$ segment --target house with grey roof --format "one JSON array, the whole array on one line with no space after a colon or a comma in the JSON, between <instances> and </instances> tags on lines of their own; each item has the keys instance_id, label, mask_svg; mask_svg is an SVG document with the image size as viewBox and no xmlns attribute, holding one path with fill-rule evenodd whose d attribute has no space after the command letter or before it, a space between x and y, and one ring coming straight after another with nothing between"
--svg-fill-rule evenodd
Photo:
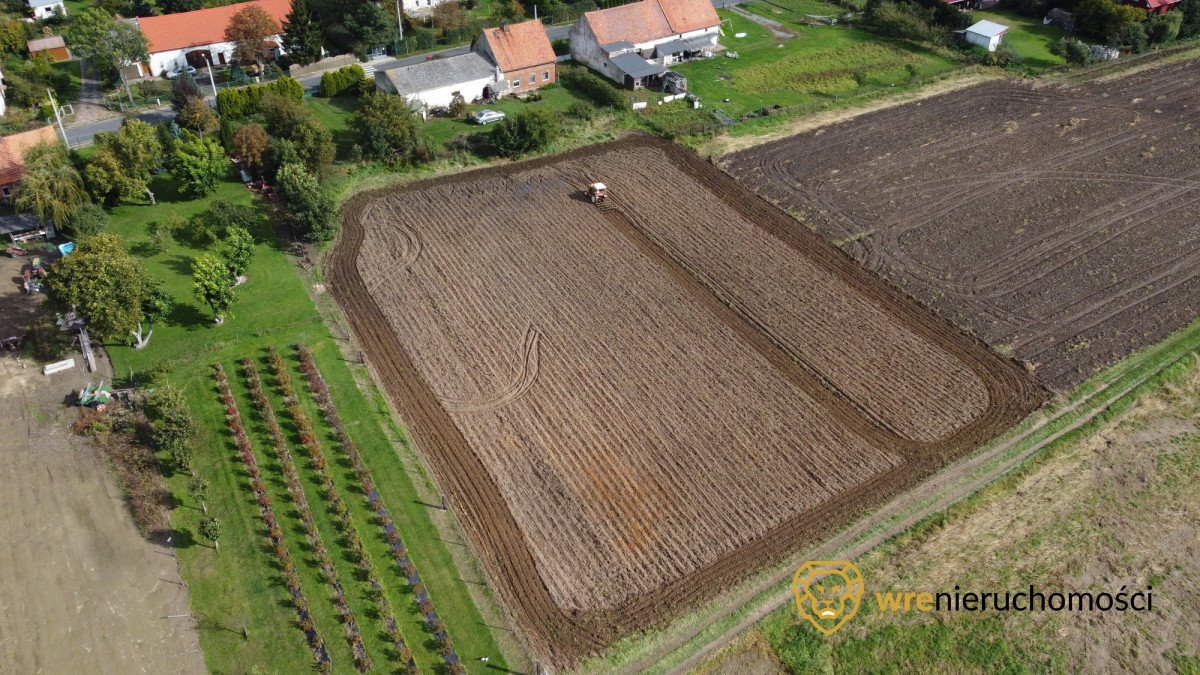
<instances>
[{"instance_id":1,"label":"house with grey roof","mask_svg":"<svg viewBox=\"0 0 1200 675\"><path fill-rule=\"evenodd\" d=\"M430 109L442 106L449 106L455 95L461 95L466 102L494 97L503 92L507 85L498 67L484 56L476 52L470 52L463 54L430 60L412 65L375 72L376 85L380 90L405 97L415 109Z\"/></svg>"},{"instance_id":2,"label":"house with grey roof","mask_svg":"<svg viewBox=\"0 0 1200 675\"><path fill-rule=\"evenodd\" d=\"M53 16L57 12L64 16L68 13L63 0L26 0L28 5L31 9L35 19L45 19Z\"/></svg>"}]
</instances>

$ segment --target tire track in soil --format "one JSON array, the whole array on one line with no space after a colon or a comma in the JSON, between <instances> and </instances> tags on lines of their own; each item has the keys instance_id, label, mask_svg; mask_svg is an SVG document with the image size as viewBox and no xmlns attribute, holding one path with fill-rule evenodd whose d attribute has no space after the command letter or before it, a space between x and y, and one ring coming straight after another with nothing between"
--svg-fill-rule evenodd
<instances>
[{"instance_id":1,"label":"tire track in soil","mask_svg":"<svg viewBox=\"0 0 1200 675\"><path fill-rule=\"evenodd\" d=\"M414 441L452 502L489 580L531 651L552 667L568 668L632 631L652 626L760 569L904 491L940 467L1020 420L1046 396L1015 363L999 360L979 342L968 337L869 273L810 232L795 232L790 218L688 151L660 139L636 135L623 140L520 164L521 169L531 169L627 147L655 146L727 204L804 255L819 262L857 292L863 293L898 316L915 335L930 341L976 371L987 388L991 405L976 421L941 442L926 445L923 452L909 451L910 461L843 492L814 509L789 520L708 565L612 609L566 612L556 605L537 570L520 528L485 466L466 441L444 406L427 386L364 283L356 262L365 237L364 210L382 196L459 182L464 176L450 176L396 189L364 193L350 200L343 209L341 233L327 260L330 291L342 307L354 333L368 355L369 366L410 429ZM471 177L511 174L513 167L504 165L470 173Z\"/></svg>"},{"instance_id":2,"label":"tire track in soil","mask_svg":"<svg viewBox=\"0 0 1200 675\"><path fill-rule=\"evenodd\" d=\"M540 372L540 344L544 335L531 325L524 332L518 358L519 362L513 381L493 395L486 398L457 398L444 396L440 397L443 404L449 411L464 413L490 412L516 400L534 386Z\"/></svg>"}]
</instances>

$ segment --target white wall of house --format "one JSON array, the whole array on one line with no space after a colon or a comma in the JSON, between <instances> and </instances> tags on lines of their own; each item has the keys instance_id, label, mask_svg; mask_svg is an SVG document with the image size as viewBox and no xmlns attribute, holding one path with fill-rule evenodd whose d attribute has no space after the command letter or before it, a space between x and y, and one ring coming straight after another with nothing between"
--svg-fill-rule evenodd
<instances>
[{"instance_id":1,"label":"white wall of house","mask_svg":"<svg viewBox=\"0 0 1200 675\"><path fill-rule=\"evenodd\" d=\"M143 75L155 77L162 75L164 71L168 73L175 73L187 64L186 55L192 52L207 50L212 63L217 66L233 63L234 42L222 42L208 45L150 53L150 68L148 73L143 66ZM272 36L266 40L281 43L280 36ZM281 48L277 52L282 52Z\"/></svg>"},{"instance_id":2,"label":"white wall of house","mask_svg":"<svg viewBox=\"0 0 1200 675\"><path fill-rule=\"evenodd\" d=\"M61 2L51 4L32 8L33 15L35 19L43 19L51 17L54 13L56 9L64 15L68 14L65 5Z\"/></svg>"},{"instance_id":3,"label":"white wall of house","mask_svg":"<svg viewBox=\"0 0 1200 675\"><path fill-rule=\"evenodd\" d=\"M1001 43L1003 35L999 35L990 37L968 31L964 34L967 42L986 48L989 52L993 52L998 48Z\"/></svg>"},{"instance_id":4,"label":"white wall of house","mask_svg":"<svg viewBox=\"0 0 1200 675\"><path fill-rule=\"evenodd\" d=\"M401 6L406 16L422 16L430 14L435 7L446 2L456 2L459 0L401 0Z\"/></svg>"},{"instance_id":5,"label":"white wall of house","mask_svg":"<svg viewBox=\"0 0 1200 675\"><path fill-rule=\"evenodd\" d=\"M459 93L468 103L483 96L484 88L495 81L493 77L489 77L408 94L404 97L411 107L418 110L423 107L430 109L442 106L449 106L455 93ZM377 81L388 82L385 88L390 93L395 93L390 86L390 82L384 77L377 77Z\"/></svg>"},{"instance_id":6,"label":"white wall of house","mask_svg":"<svg viewBox=\"0 0 1200 675\"><path fill-rule=\"evenodd\" d=\"M622 83L622 77L619 70L609 62L607 53L603 49L587 23L581 17L569 30L569 38L572 58L617 82ZM656 46L676 39L689 40L695 38L708 38L713 45L717 43L719 32L717 25L707 28L671 35L645 42L634 44L635 50L639 52L652 50ZM670 59L656 59L664 65L670 65Z\"/></svg>"}]
</instances>

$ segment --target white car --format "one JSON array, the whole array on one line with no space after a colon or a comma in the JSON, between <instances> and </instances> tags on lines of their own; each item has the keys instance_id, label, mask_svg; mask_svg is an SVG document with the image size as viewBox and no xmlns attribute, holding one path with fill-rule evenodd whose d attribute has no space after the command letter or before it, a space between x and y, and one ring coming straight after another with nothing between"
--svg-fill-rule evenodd
<instances>
[{"instance_id":1,"label":"white car","mask_svg":"<svg viewBox=\"0 0 1200 675\"><path fill-rule=\"evenodd\" d=\"M492 122L496 122L505 119L506 115L503 112L487 109L478 112L471 116L472 121L476 124L481 125L485 125Z\"/></svg>"},{"instance_id":2,"label":"white car","mask_svg":"<svg viewBox=\"0 0 1200 675\"><path fill-rule=\"evenodd\" d=\"M197 73L197 69L189 64L185 64L184 67L168 75L169 79L176 79L185 72L194 77Z\"/></svg>"}]
</instances>

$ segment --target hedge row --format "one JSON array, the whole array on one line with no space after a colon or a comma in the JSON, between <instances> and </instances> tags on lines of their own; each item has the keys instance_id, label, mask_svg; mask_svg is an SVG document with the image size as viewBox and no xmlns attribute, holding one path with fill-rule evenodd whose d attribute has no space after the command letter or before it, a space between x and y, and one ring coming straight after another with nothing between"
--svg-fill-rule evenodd
<instances>
[{"instance_id":1,"label":"hedge row","mask_svg":"<svg viewBox=\"0 0 1200 675\"><path fill-rule=\"evenodd\" d=\"M366 77L364 70L359 64L352 64L337 70L324 73L321 78L319 92L321 97L331 98L347 92L354 94L360 90L361 84Z\"/></svg>"},{"instance_id":2,"label":"hedge row","mask_svg":"<svg viewBox=\"0 0 1200 675\"><path fill-rule=\"evenodd\" d=\"M218 112L222 118L239 118L248 116L259 112L263 95L267 93L273 93L299 102L303 101L304 91L303 86L296 80L288 76L284 76L271 82L243 87L223 89L218 92L217 99L217 106Z\"/></svg>"},{"instance_id":3,"label":"hedge row","mask_svg":"<svg viewBox=\"0 0 1200 675\"><path fill-rule=\"evenodd\" d=\"M585 96L598 105L621 109L629 108L626 96L609 81L594 73L582 68L564 68L559 70L559 80L564 86Z\"/></svg>"},{"instance_id":4,"label":"hedge row","mask_svg":"<svg viewBox=\"0 0 1200 675\"><path fill-rule=\"evenodd\" d=\"M272 544L272 549L278 560L291 601L316 662L316 670L321 673L331 673L332 664L323 638L319 635L309 609L308 603L302 591L300 580L294 561L283 537L283 532L276 516L235 400L221 363L217 362L213 366L218 387L224 406L229 427L236 443L239 455L246 467L251 479L251 486L264 519Z\"/></svg>"}]
</instances>

